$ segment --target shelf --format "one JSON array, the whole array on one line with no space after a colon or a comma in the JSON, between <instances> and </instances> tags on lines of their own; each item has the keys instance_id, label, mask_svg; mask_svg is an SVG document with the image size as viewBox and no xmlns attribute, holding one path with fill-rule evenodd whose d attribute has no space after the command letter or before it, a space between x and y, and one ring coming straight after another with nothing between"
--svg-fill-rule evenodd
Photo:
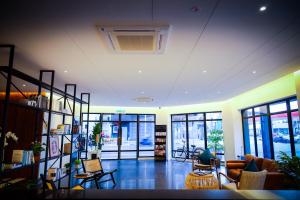
<instances>
[{"instance_id":1,"label":"shelf","mask_svg":"<svg viewBox=\"0 0 300 200\"><path fill-rule=\"evenodd\" d=\"M63 115L68 116L72 116L72 114L68 113L64 113L60 111L56 111L52 110L51 112L52 114ZM49 112L49 110L46 111Z\"/></svg>"},{"instance_id":2,"label":"shelf","mask_svg":"<svg viewBox=\"0 0 300 200\"><path fill-rule=\"evenodd\" d=\"M25 108L29 108L35 110L45 112L49 111L48 109L37 107L31 106L21 103L14 101L9 101L9 104L14 105ZM3 103L4 103L4 100L1 99L0 102Z\"/></svg>"},{"instance_id":3,"label":"shelf","mask_svg":"<svg viewBox=\"0 0 300 200\"><path fill-rule=\"evenodd\" d=\"M155 144L167 144L164 142L155 142Z\"/></svg>"},{"instance_id":4,"label":"shelf","mask_svg":"<svg viewBox=\"0 0 300 200\"><path fill-rule=\"evenodd\" d=\"M6 169L4 169L4 173L5 172L16 170L25 168L34 166L34 165L38 163L31 163L33 164L26 165L22 165L22 164L14 166L14 167Z\"/></svg>"},{"instance_id":5,"label":"shelf","mask_svg":"<svg viewBox=\"0 0 300 200\"><path fill-rule=\"evenodd\" d=\"M64 154L57 156L52 157L48 157L47 161L49 161L53 160L58 159L65 156L70 156L70 154L65 154L64 152ZM41 158L39 162L45 162L46 159L44 157L42 160Z\"/></svg>"},{"instance_id":6,"label":"shelf","mask_svg":"<svg viewBox=\"0 0 300 200\"><path fill-rule=\"evenodd\" d=\"M12 71L12 75L19 78L29 82L38 86L41 85L41 87L50 91L51 87L52 86L44 82L40 82L39 80L28 75L20 71L13 68ZM88 102L81 100L78 98L77 97L73 98L73 96L57 88L53 87L53 92L62 96L72 100L74 99L75 102L80 103L88 104ZM4 71L4 72L8 73L9 66L0 66L0 71Z\"/></svg>"},{"instance_id":7,"label":"shelf","mask_svg":"<svg viewBox=\"0 0 300 200\"><path fill-rule=\"evenodd\" d=\"M166 138L166 136L156 136L154 137L161 138Z\"/></svg>"}]
</instances>

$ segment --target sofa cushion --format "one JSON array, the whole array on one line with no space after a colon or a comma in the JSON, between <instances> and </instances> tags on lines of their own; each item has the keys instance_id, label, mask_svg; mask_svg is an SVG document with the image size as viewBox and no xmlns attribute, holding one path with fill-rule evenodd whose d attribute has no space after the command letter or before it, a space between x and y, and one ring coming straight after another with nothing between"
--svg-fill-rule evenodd
<instances>
[{"instance_id":1,"label":"sofa cushion","mask_svg":"<svg viewBox=\"0 0 300 200\"><path fill-rule=\"evenodd\" d=\"M278 170L276 163L274 160L268 159L264 158L266 159L263 159L262 167L260 168L263 170L265 169L269 172L277 172Z\"/></svg>"},{"instance_id":2,"label":"sofa cushion","mask_svg":"<svg viewBox=\"0 0 300 200\"><path fill-rule=\"evenodd\" d=\"M258 170L256 163L256 162L253 158L246 166L244 169L244 171L246 171L257 172Z\"/></svg>"},{"instance_id":3,"label":"sofa cushion","mask_svg":"<svg viewBox=\"0 0 300 200\"><path fill-rule=\"evenodd\" d=\"M264 158L256 157L253 159L255 160L258 171L262 171L263 169L262 168L262 164L264 160Z\"/></svg>"},{"instance_id":4,"label":"sofa cushion","mask_svg":"<svg viewBox=\"0 0 300 200\"><path fill-rule=\"evenodd\" d=\"M231 169L227 171L227 175L231 178L235 180L237 180L239 177L241 173L242 169Z\"/></svg>"},{"instance_id":5,"label":"sofa cushion","mask_svg":"<svg viewBox=\"0 0 300 200\"><path fill-rule=\"evenodd\" d=\"M244 157L246 162L248 163L253 159L256 157L250 154L246 154Z\"/></svg>"}]
</instances>

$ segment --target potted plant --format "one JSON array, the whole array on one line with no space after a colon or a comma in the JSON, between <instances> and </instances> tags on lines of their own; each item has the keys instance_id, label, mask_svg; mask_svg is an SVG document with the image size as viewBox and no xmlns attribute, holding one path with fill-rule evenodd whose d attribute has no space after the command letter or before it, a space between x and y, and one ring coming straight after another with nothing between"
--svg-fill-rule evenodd
<instances>
[{"instance_id":1,"label":"potted plant","mask_svg":"<svg viewBox=\"0 0 300 200\"><path fill-rule=\"evenodd\" d=\"M101 151L103 143L103 137L104 135L102 131L102 127L101 123L97 123L93 128L93 132L92 137L93 143L95 147L94 151L91 152L91 159L96 159L98 156L98 151L99 149L101 154Z\"/></svg>"},{"instance_id":2,"label":"potted plant","mask_svg":"<svg viewBox=\"0 0 300 200\"><path fill-rule=\"evenodd\" d=\"M291 157L286 153L280 150L279 159L276 163L278 164L279 169L288 176L291 182L289 185L292 187L297 187L294 189L300 189L300 158L296 156L293 156Z\"/></svg>"},{"instance_id":3,"label":"potted plant","mask_svg":"<svg viewBox=\"0 0 300 200\"><path fill-rule=\"evenodd\" d=\"M80 168L81 160L80 159L76 159L74 162L75 166L75 169L79 169Z\"/></svg>"},{"instance_id":4,"label":"potted plant","mask_svg":"<svg viewBox=\"0 0 300 200\"><path fill-rule=\"evenodd\" d=\"M65 163L64 167L66 168L66 174L70 174L71 171L70 170L71 164L69 163Z\"/></svg>"},{"instance_id":5,"label":"potted plant","mask_svg":"<svg viewBox=\"0 0 300 200\"><path fill-rule=\"evenodd\" d=\"M41 142L37 141L31 143L31 148L33 152L34 156L35 162L38 162L40 157L40 153L46 149L42 146L44 146L47 144L43 143L43 145Z\"/></svg>"},{"instance_id":6,"label":"potted plant","mask_svg":"<svg viewBox=\"0 0 300 200\"><path fill-rule=\"evenodd\" d=\"M216 158L217 155L217 152L223 149L224 147L222 143L221 143L223 140L223 131L219 129L213 129L212 131L211 129L210 135L209 133L207 137L208 143L208 148L212 149ZM219 168L220 164L220 163L217 159L217 163L216 163Z\"/></svg>"}]
</instances>

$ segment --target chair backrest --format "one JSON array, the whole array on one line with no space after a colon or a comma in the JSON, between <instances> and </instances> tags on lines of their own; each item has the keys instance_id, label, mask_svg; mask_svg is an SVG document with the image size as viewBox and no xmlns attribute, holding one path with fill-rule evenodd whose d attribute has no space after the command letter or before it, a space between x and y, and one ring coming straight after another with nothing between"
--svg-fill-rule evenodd
<instances>
[{"instance_id":1,"label":"chair backrest","mask_svg":"<svg viewBox=\"0 0 300 200\"><path fill-rule=\"evenodd\" d=\"M103 170L100 159L98 157L97 159L83 160L82 158L82 163L84 172L87 173L103 172Z\"/></svg>"},{"instance_id":2,"label":"chair backrest","mask_svg":"<svg viewBox=\"0 0 300 200\"><path fill-rule=\"evenodd\" d=\"M42 174L40 174L40 175L42 182L46 189L52 190L55 191L57 190L56 186L53 180L50 180L46 179L44 175Z\"/></svg>"},{"instance_id":3,"label":"chair backrest","mask_svg":"<svg viewBox=\"0 0 300 200\"><path fill-rule=\"evenodd\" d=\"M241 190L262 190L264 187L266 177L267 173L267 170L263 170L263 171L256 172L244 171L241 172L241 176L238 189Z\"/></svg>"}]
</instances>

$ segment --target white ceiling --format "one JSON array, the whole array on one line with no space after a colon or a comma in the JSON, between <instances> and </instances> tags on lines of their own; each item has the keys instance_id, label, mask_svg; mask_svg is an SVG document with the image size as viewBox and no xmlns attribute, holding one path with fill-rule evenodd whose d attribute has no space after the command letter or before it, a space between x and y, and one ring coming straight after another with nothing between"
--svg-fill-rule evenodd
<instances>
[{"instance_id":1,"label":"white ceiling","mask_svg":"<svg viewBox=\"0 0 300 200\"><path fill-rule=\"evenodd\" d=\"M54 69L56 73L56 86L62 88L64 83L77 83L79 92L91 92L92 105L129 106L165 106L191 104L224 100L294 71L300 68L300 31L299 6L296 1L255 1L223 0L219 1L207 0L198 1L194 0L119 0L107 1L93 0L70 1L66 0L54 1L10 1L1 4L0 11L0 44L16 44L16 57L15 64L16 68L36 76L39 69ZM98 31L96 26L103 24L134 24L139 25L160 23L169 24L171 28L165 53L161 54L118 54L111 51ZM150 103L139 103L131 100L139 96L148 96L155 99ZM258 12L261 5L266 5L268 9L264 12ZM198 6L199 12L190 11L193 6ZM68 73L63 72L68 69ZM142 69L142 73L137 72Z\"/></svg>"}]
</instances>

